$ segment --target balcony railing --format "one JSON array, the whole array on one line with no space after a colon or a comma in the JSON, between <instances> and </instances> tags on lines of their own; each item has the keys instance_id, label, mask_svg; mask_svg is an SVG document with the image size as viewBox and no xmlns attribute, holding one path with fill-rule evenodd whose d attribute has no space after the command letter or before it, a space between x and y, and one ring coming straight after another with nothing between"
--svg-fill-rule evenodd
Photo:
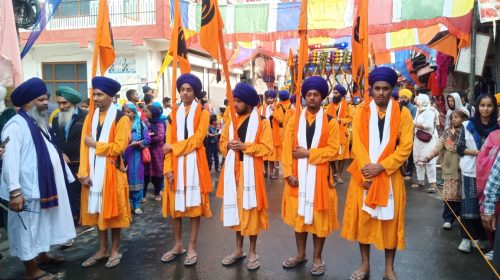
<instances>
[{"instance_id":1,"label":"balcony railing","mask_svg":"<svg viewBox=\"0 0 500 280\"><path fill-rule=\"evenodd\" d=\"M98 6L98 0L70 0L61 2L58 9L47 26L47 30L63 30L87 28L94 28L97 22ZM156 24L156 0L108 0L109 14L112 27L127 26L150 25Z\"/></svg>"}]
</instances>

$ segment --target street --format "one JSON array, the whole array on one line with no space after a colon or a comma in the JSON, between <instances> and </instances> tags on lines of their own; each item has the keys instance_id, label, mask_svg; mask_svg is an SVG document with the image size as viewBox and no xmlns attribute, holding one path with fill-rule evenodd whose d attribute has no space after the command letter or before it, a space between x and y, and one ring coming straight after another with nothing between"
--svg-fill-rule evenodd
<instances>
[{"instance_id":1,"label":"street","mask_svg":"<svg viewBox=\"0 0 500 280\"><path fill-rule=\"evenodd\" d=\"M315 279L309 272L311 264L312 250L312 236L308 240L308 263L295 269L287 270L282 268L282 260L295 254L295 243L293 231L283 223L280 217L283 180L272 181L268 179L267 184L269 203L269 218L270 228L259 236L257 248L262 267L256 272L247 271L244 261L228 268L221 265L222 259L231 252L235 241L234 232L223 227L219 217L222 200L211 194L211 203L213 215L212 219L202 219L197 249L198 257L198 265L186 269L183 264L184 256L171 263L165 264L160 262L160 257L173 245L173 235L169 221L161 218L161 205L150 196L144 208L144 215L134 216L132 226L123 232L121 249L123 256L121 264L113 269L104 269L104 261L91 268L82 268L81 263L95 252L98 246L97 234L95 230L81 234L77 239L74 246L62 251L66 258L66 263L60 267L52 266L44 268L51 272L64 272L67 279ZM490 269L476 250L469 254L458 252L457 247L461 239L456 223L451 231L442 231L441 224L442 201L437 194L427 194L424 189L411 189L407 183L406 232L406 250L397 252L395 266L399 279L491 279ZM326 274L318 279L349 279L350 274L358 267L360 260L357 244L340 238L340 232L336 231L327 238L323 254L326 265ZM20 259L9 257L7 250L1 250L5 257L0 262L0 279L25 279L24 269ZM372 249L371 258L371 279L381 279L383 275L384 261L383 252ZM338 216L342 220L348 179L346 183L337 186L339 199ZM187 249L189 221L184 220L184 245ZM218 179L218 174L213 174L214 184ZM248 250L248 240L245 240L245 250Z\"/></svg>"}]
</instances>

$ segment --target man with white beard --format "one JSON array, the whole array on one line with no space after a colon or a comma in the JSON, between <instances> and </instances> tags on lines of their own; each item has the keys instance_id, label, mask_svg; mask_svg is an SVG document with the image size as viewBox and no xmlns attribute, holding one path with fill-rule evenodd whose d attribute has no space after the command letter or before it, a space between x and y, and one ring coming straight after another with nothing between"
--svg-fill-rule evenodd
<instances>
[{"instance_id":1,"label":"man with white beard","mask_svg":"<svg viewBox=\"0 0 500 280\"><path fill-rule=\"evenodd\" d=\"M50 246L63 243L76 237L75 230L72 220L69 202L65 184L74 181L68 166L64 163L63 157L56 144L56 138L49 126L47 118L48 102L47 87L40 78L31 78L16 88L12 94L11 100L16 107L20 107L18 114L9 120L2 132L2 142L9 140L6 145L6 151L3 157L4 161L8 163L3 165L0 189L0 196L9 202L8 225L9 246L11 255L18 257L23 261L28 279L55 279L55 276L40 269L38 265L47 264L59 264L65 261L63 257L49 254Z\"/></svg>"},{"instance_id":2,"label":"man with white beard","mask_svg":"<svg viewBox=\"0 0 500 280\"><path fill-rule=\"evenodd\" d=\"M80 159L80 153L81 137L83 126L87 112L75 106L83 100L80 93L72 88L64 86L61 86L56 89L57 103L60 111L55 117L52 122L52 128L57 138L64 160L68 165L74 178L78 172ZM67 186L68 195L75 227L79 225L80 214L81 183L77 180ZM62 246L72 246L72 240Z\"/></svg>"}]
</instances>

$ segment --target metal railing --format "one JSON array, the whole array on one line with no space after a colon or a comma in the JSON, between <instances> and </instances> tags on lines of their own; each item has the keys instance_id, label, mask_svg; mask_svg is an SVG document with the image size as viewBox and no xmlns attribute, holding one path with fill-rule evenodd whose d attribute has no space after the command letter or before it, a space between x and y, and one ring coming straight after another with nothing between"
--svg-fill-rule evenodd
<instances>
[{"instance_id":1,"label":"metal railing","mask_svg":"<svg viewBox=\"0 0 500 280\"><path fill-rule=\"evenodd\" d=\"M97 22L98 6L98 0L70 0L61 2L58 9L47 26L47 30L65 30L87 28L94 28ZM126 26L151 25L156 24L156 0L109 0L108 5L110 21L113 27Z\"/></svg>"}]
</instances>

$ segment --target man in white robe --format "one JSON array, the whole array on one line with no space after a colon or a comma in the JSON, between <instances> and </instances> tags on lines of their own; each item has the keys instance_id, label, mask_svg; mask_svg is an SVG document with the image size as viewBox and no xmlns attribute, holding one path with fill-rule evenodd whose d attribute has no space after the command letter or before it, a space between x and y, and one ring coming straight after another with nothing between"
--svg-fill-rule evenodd
<instances>
[{"instance_id":1,"label":"man in white robe","mask_svg":"<svg viewBox=\"0 0 500 280\"><path fill-rule=\"evenodd\" d=\"M28 80L15 89L12 95L12 101L15 106L20 108L19 113L9 120L2 132L2 143L8 139L5 150L0 189L0 196L9 202L8 225L8 232L10 251L11 255L20 258L26 269L27 279L53 279L54 275L40 269L38 265L43 264L59 264L65 261L63 257L49 254L50 246L63 243L76 237L69 201L65 184L74 180L57 147L54 134L50 130L47 119L48 101L47 89L43 81L38 78Z\"/></svg>"}]
</instances>

